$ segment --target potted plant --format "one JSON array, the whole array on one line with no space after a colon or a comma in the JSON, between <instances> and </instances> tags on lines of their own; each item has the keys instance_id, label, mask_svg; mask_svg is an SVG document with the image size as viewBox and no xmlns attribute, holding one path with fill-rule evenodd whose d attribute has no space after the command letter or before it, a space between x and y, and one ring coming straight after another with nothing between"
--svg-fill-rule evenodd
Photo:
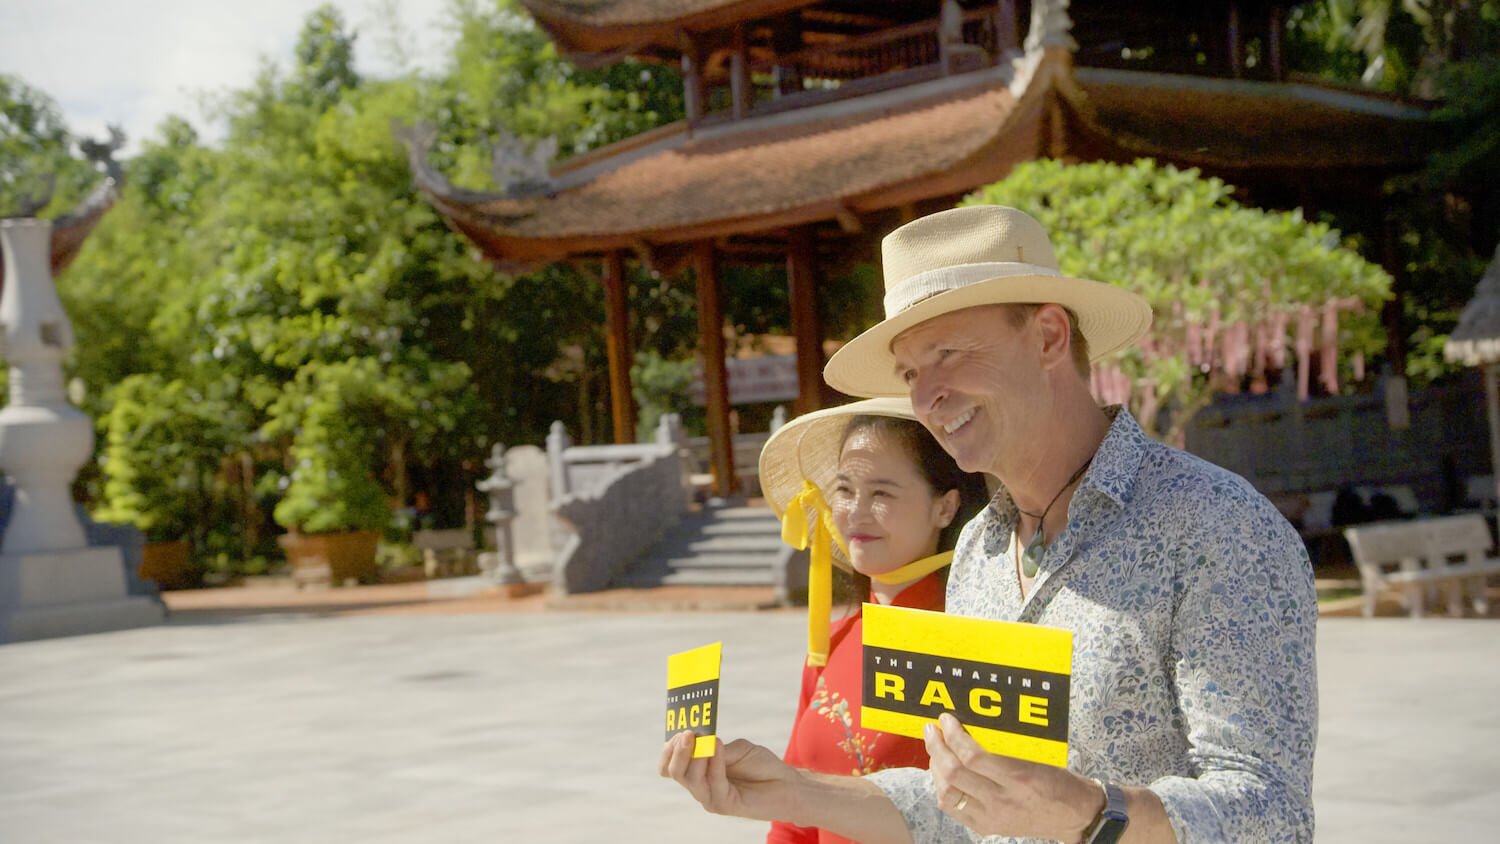
<instances>
[{"instance_id":1,"label":"potted plant","mask_svg":"<svg viewBox=\"0 0 1500 844\"><path fill-rule=\"evenodd\" d=\"M270 432L295 430L290 450L292 466L283 495L273 511L273 518L289 532L278 539L298 583L323 583L372 582L376 575L376 551L381 532L391 516L384 490L371 472L372 438L348 404L336 381L321 385L302 399L279 402L281 410L294 409L295 423L284 416L269 427Z\"/></svg>"},{"instance_id":2,"label":"potted plant","mask_svg":"<svg viewBox=\"0 0 1500 844\"><path fill-rule=\"evenodd\" d=\"M138 576L155 581L162 590L198 586L203 572L193 563L191 536L202 522L206 490L223 453L223 414L193 387L179 380L167 380L155 374L136 374L123 379L111 393L109 411L100 419L105 445L101 457L102 501L92 514L97 521L132 525L142 532L146 541Z\"/></svg>"}]
</instances>

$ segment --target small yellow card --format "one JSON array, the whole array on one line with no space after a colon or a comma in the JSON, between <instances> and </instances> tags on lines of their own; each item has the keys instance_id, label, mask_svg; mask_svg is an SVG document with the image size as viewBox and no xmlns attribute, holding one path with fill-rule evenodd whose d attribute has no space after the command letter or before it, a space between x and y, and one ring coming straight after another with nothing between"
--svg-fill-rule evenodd
<instances>
[{"instance_id":1,"label":"small yellow card","mask_svg":"<svg viewBox=\"0 0 1500 844\"><path fill-rule=\"evenodd\" d=\"M666 719L666 735L668 739L684 730L691 730L696 736L693 758L712 757L715 753L715 740L718 711L718 696L722 651L722 642L712 644L668 656Z\"/></svg>"},{"instance_id":2,"label":"small yellow card","mask_svg":"<svg viewBox=\"0 0 1500 844\"><path fill-rule=\"evenodd\" d=\"M974 618L874 604L863 605L863 700L861 722L862 727L921 739L923 726L947 711L955 716L982 747L993 753L1059 766L1066 766L1072 645L1072 631L1036 625Z\"/></svg>"}]
</instances>

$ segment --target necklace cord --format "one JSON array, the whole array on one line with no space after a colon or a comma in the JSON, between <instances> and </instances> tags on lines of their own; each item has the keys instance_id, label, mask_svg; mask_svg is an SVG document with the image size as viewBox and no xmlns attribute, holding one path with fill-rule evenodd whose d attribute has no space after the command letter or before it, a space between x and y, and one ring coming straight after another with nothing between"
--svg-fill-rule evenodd
<instances>
[{"instance_id":1,"label":"necklace cord","mask_svg":"<svg viewBox=\"0 0 1500 844\"><path fill-rule=\"evenodd\" d=\"M1031 513L1022 509L1017 504L1017 513L1039 520L1038 532L1043 532L1045 519L1054 505L1064 492L1080 479L1092 462L1093 454L1089 457L1057 492L1040 515Z\"/></svg>"},{"instance_id":2,"label":"necklace cord","mask_svg":"<svg viewBox=\"0 0 1500 844\"><path fill-rule=\"evenodd\" d=\"M1089 457L1060 489L1040 515L1030 513L1023 510L1017 505L1018 513L1037 519L1038 523L1035 533L1018 560L1022 574L1029 578L1035 577L1040 567L1041 559L1046 552L1045 529L1045 518L1064 492L1080 479L1091 463L1093 455ZM1018 532L1014 535L1019 546L1019 536Z\"/></svg>"}]
</instances>

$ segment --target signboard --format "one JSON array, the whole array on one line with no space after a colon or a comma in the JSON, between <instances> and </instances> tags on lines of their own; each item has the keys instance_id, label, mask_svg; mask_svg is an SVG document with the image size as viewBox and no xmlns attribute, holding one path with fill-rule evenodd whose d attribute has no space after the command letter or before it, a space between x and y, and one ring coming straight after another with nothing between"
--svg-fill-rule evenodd
<instances>
[{"instance_id":1,"label":"signboard","mask_svg":"<svg viewBox=\"0 0 1500 844\"><path fill-rule=\"evenodd\" d=\"M795 355L766 355L753 358L726 358L729 389L729 401L731 405L795 400L798 394L796 359ZM706 406L706 396L701 365L696 368L690 390L691 399L696 406Z\"/></svg>"},{"instance_id":2,"label":"signboard","mask_svg":"<svg viewBox=\"0 0 1500 844\"><path fill-rule=\"evenodd\" d=\"M864 604L862 727L922 739L922 728L945 712L953 714L982 747L993 753L1059 766L1066 766L1072 643L1072 631L1038 625L981 619L874 604Z\"/></svg>"}]
</instances>

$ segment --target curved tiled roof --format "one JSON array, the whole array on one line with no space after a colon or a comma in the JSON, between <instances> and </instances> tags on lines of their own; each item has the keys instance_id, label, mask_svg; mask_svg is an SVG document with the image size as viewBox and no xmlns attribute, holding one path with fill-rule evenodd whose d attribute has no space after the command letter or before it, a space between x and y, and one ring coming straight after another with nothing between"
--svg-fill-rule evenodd
<instances>
[{"instance_id":1,"label":"curved tiled roof","mask_svg":"<svg viewBox=\"0 0 1500 844\"><path fill-rule=\"evenodd\" d=\"M964 85L940 84L909 89L877 109L841 110L817 120L793 113L688 136L683 131L617 165L543 198L512 199L446 190L433 179L423 180L419 153L414 153L420 183L449 221L486 247L494 257L536 257L573 251L561 241L602 239L628 244L643 241L671 242L689 239L688 231L714 225L718 234L762 230L765 218L803 215L808 222L830 218L860 205L861 199L894 185L933 179L979 154L1006 133L1016 111L1016 100L998 74L974 74Z\"/></svg>"},{"instance_id":2,"label":"curved tiled roof","mask_svg":"<svg viewBox=\"0 0 1500 844\"><path fill-rule=\"evenodd\" d=\"M1307 83L1282 83L1197 77L1136 71L1077 68L1073 75L1085 99L1079 105L1092 127L1138 155L1153 155L1181 163L1234 169L1257 168L1313 168L1337 165L1364 167L1405 167L1421 163L1438 139L1429 106L1370 93L1346 91Z\"/></svg>"},{"instance_id":3,"label":"curved tiled roof","mask_svg":"<svg viewBox=\"0 0 1500 844\"><path fill-rule=\"evenodd\" d=\"M556 168L552 194L531 199L453 191L412 152L419 184L447 220L496 260L535 261L630 247L776 230L964 192L1004 176L1015 163L1045 154L1049 144L1062 142L1069 154L1087 158L1153 156L1173 163L1230 170L1305 173L1333 166L1390 172L1418 165L1429 148L1432 125L1424 106L1304 85L1181 77L1141 72L1073 68L1067 51L1053 48L1035 59L1028 69L1007 67L969 73L873 95L706 129L690 136L683 126L589 154L579 164Z\"/></svg>"},{"instance_id":4,"label":"curved tiled roof","mask_svg":"<svg viewBox=\"0 0 1500 844\"><path fill-rule=\"evenodd\" d=\"M947 169L979 149L1002 128L1013 100L1003 88L988 88L870 119L851 118L763 133L757 138L732 137L689 141L679 147L609 172L583 187L537 204L499 200L479 206L477 210L505 217L508 231L520 236L555 236L649 232L691 225L708 220L765 215L858 195L891 183Z\"/></svg>"}]
</instances>

